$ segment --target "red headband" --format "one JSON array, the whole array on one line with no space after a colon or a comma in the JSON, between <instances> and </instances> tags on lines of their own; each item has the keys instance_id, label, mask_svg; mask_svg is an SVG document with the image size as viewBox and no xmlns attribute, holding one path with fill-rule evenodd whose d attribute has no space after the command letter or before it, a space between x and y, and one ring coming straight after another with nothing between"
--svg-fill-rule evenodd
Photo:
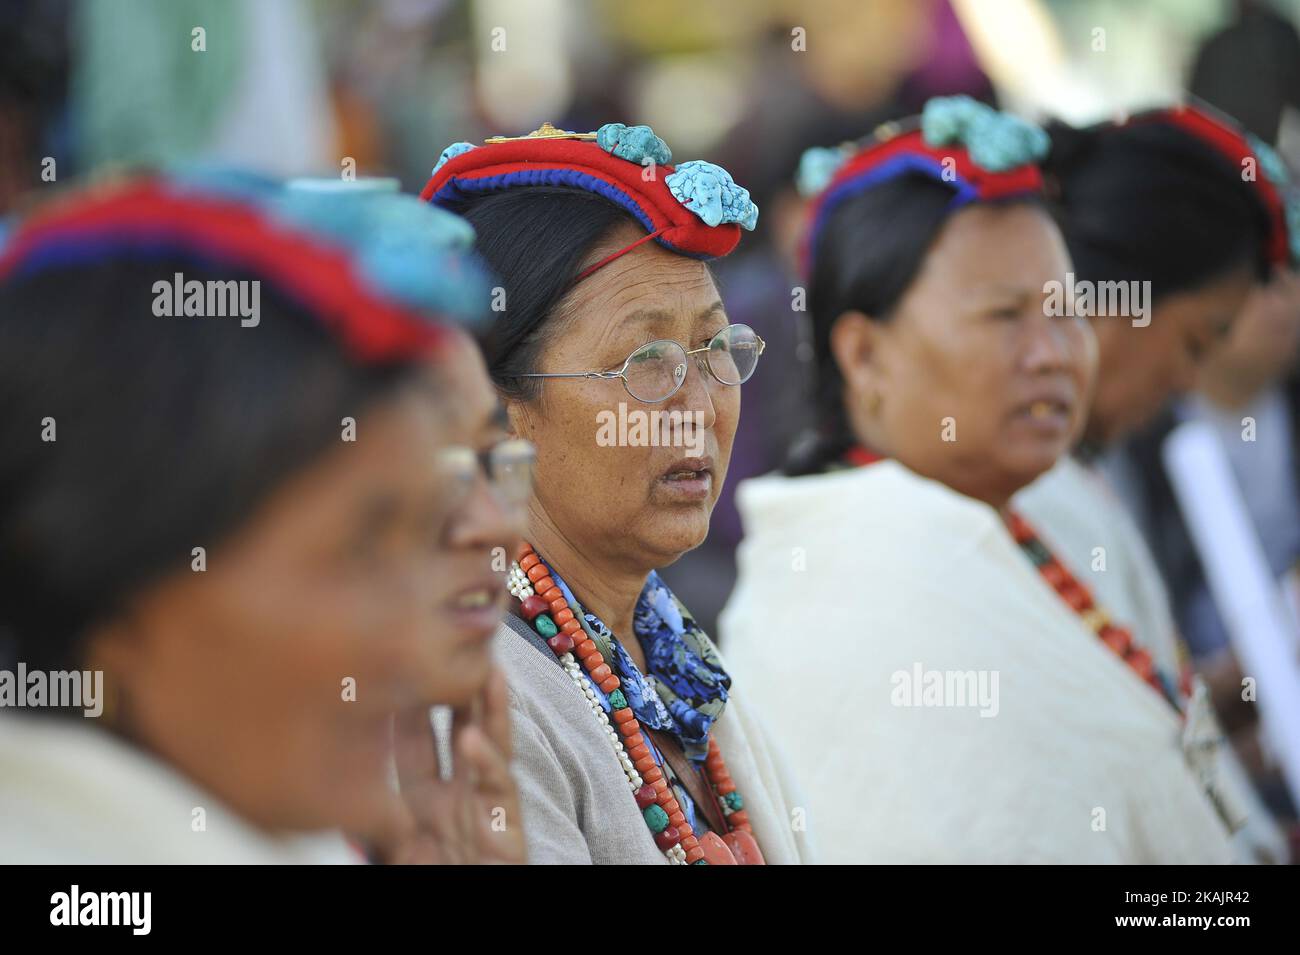
<instances>
[{"instance_id":1,"label":"red headband","mask_svg":"<svg viewBox=\"0 0 1300 955\"><path fill-rule=\"evenodd\" d=\"M1043 191L1043 178L1038 165L1029 162L997 173L975 164L964 145L956 144L934 146L927 144L920 128L865 145L841 165L810 205L799 255L806 275L810 274L816 242L831 212L845 200L882 182L907 174L919 174L951 185L954 190L953 208L975 202L987 202L1014 196L1038 194Z\"/></svg>"},{"instance_id":2,"label":"red headband","mask_svg":"<svg viewBox=\"0 0 1300 955\"><path fill-rule=\"evenodd\" d=\"M1163 121L1186 132L1211 148L1230 162L1240 176L1245 159L1251 159L1255 166L1255 177L1250 182L1266 211L1269 221L1269 234L1266 245L1266 257L1273 266L1290 262L1289 240L1283 201L1278 189L1264 172L1260 159L1242 131L1226 118L1221 118L1196 105L1187 104L1137 115L1118 125Z\"/></svg>"},{"instance_id":3,"label":"red headband","mask_svg":"<svg viewBox=\"0 0 1300 955\"><path fill-rule=\"evenodd\" d=\"M366 364L405 358L433 348L447 339L446 329L427 317L379 295L356 272L348 254L305 233L274 222L249 205L220 196L170 189L165 179L144 179L69 196L38 211L15 232L0 258L0 281L59 267L120 257L154 257L190 253L263 278L319 319L341 341L351 356Z\"/></svg>"},{"instance_id":4,"label":"red headband","mask_svg":"<svg viewBox=\"0 0 1300 955\"><path fill-rule=\"evenodd\" d=\"M495 139L456 155L439 165L421 193L422 199L455 211L461 203L484 194L529 186L566 186L595 193L627 210L648 234L587 268L578 277L578 281L651 239L670 251L687 257L706 260L728 255L739 242L741 226L727 220L711 226L689 208L690 199L679 200L665 181L680 168L668 164L646 165L611 154L595 142L596 134L568 133L545 126L530 136L511 139Z\"/></svg>"}]
</instances>

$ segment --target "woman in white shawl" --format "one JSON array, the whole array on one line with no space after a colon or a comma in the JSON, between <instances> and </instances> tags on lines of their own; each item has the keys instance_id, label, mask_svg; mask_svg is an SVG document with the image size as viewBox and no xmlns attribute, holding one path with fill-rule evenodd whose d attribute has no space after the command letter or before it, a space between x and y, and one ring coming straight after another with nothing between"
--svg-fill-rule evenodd
<instances>
[{"instance_id":1,"label":"woman in white shawl","mask_svg":"<svg viewBox=\"0 0 1300 955\"><path fill-rule=\"evenodd\" d=\"M831 860L843 862L1226 862L1227 832L1186 760L1176 692L1127 632L1110 625L1081 583L1065 571L1007 504L1069 449L1084 417L1095 359L1094 341L1080 319L1051 316L1045 296L1070 268L1064 240L1038 200L1044 133L966 99L928 103L919 130L888 129L849 154L831 158L832 178L813 203L805 252L824 427L814 443L796 454L788 474L749 481L738 493L748 535L739 555L740 581L720 625L729 658L765 708L807 792L806 824Z\"/></svg>"},{"instance_id":2,"label":"woman in white shawl","mask_svg":"<svg viewBox=\"0 0 1300 955\"><path fill-rule=\"evenodd\" d=\"M1046 168L1072 259L1075 287L1089 291L1091 307L1075 310L1091 319L1099 345L1097 384L1081 446L1016 497L1016 508L1034 523L1059 558L1094 589L1100 604L1126 625L1162 665L1175 673L1189 666L1161 574L1134 521L1105 477L1098 457L1153 418L1173 395L1190 387L1202 362L1227 335L1250 292L1275 269L1284 272L1300 244L1289 232L1276 159L1224 117L1198 105L1182 105L1078 130L1060 123L1051 126L1054 148ZM1237 831L1233 838L1243 859L1285 859L1287 846L1227 745L1219 747L1214 784ZM1140 276L1135 295L1104 302L1092 290L1124 286L1128 276ZM1236 672L1227 690L1240 695L1240 672ZM1194 689L1193 705L1200 709L1207 704ZM1258 177L1242 177L1242 168L1258 169Z\"/></svg>"}]
</instances>

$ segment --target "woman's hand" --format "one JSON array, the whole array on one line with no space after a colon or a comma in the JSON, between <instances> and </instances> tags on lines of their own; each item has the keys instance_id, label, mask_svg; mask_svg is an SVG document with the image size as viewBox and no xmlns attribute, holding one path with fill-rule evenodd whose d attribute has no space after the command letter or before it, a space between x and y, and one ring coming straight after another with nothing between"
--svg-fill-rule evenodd
<instances>
[{"instance_id":1,"label":"woman's hand","mask_svg":"<svg viewBox=\"0 0 1300 955\"><path fill-rule=\"evenodd\" d=\"M517 789L510 773L511 741L506 686L503 675L494 668L481 695L469 706L452 712L452 775L444 780L428 707L419 707L394 716L394 748L402 799L409 819L384 853L384 861L395 864L525 864L526 854Z\"/></svg>"}]
</instances>

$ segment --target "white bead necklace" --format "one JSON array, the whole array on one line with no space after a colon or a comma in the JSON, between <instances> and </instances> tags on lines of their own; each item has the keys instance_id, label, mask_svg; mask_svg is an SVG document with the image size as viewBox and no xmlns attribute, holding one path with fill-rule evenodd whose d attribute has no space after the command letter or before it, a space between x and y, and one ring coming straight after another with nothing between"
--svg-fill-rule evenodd
<instances>
[{"instance_id":1,"label":"white bead necklace","mask_svg":"<svg viewBox=\"0 0 1300 955\"><path fill-rule=\"evenodd\" d=\"M644 781L627 752L617 731L611 724L588 677L571 651L562 655L559 659L565 671L583 694L591 711L604 730L618 759L633 794L642 788ZM521 601L535 593L531 583L517 562L513 562L507 578L507 588L509 593ZM686 865L686 853L679 842L664 853L671 864ZM580 614L575 613L575 618L585 627Z\"/></svg>"}]
</instances>

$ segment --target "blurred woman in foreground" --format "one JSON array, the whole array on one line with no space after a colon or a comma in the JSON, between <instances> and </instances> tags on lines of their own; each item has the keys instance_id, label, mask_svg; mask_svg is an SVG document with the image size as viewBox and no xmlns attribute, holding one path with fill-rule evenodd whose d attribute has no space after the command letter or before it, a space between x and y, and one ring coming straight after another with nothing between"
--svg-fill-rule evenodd
<instances>
[{"instance_id":1,"label":"blurred woman in foreground","mask_svg":"<svg viewBox=\"0 0 1300 955\"><path fill-rule=\"evenodd\" d=\"M1084 423L1095 365L1095 344L1082 318L1052 315L1046 295L1071 269L1064 241L1045 207L1038 166L1048 147L1044 132L961 97L928 102L918 130L890 129L838 161L811 210L806 249L822 431L793 457L787 475L748 481L738 495L748 535L740 553L740 581L723 617L724 641L737 669L768 711L808 793L808 826L835 861L1054 862L1224 861L1227 834L1177 746L1179 712L1151 671L1120 658L1117 634L1097 632L1081 584L1039 546L1027 560L1010 499L1069 451Z\"/></svg>"},{"instance_id":2,"label":"blurred woman in foreground","mask_svg":"<svg viewBox=\"0 0 1300 955\"><path fill-rule=\"evenodd\" d=\"M0 855L8 862L340 862L363 858L337 833L348 832L385 860L522 860L502 687L489 659L497 586L484 567L489 547L513 539L503 506L477 479L478 460L501 436L496 402L471 342L443 319L482 307L486 285L463 254L473 235L464 223L402 197L290 195L269 184L226 176L126 181L68 195L36 213L13 237L0 263L0 669L24 676L0 713ZM455 780L438 780L428 713L435 702L460 708ZM492 833L489 812L499 805L516 824ZM410 250L406 262L387 244L381 262L372 252L384 238ZM393 785L394 746L406 805Z\"/></svg>"}]
</instances>

